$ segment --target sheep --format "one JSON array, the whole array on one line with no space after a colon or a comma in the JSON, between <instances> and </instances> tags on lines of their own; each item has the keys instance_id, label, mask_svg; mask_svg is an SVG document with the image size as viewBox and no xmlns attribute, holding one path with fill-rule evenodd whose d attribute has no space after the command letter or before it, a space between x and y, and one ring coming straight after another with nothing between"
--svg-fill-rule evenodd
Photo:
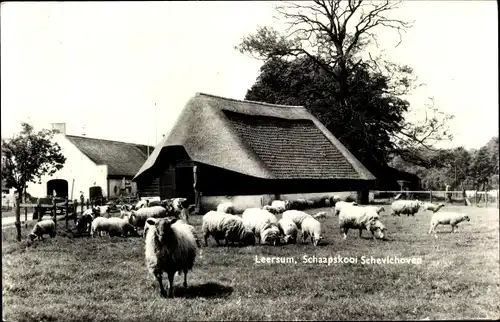
<instances>
[{"instance_id":1,"label":"sheep","mask_svg":"<svg viewBox=\"0 0 500 322\"><path fill-rule=\"evenodd\" d=\"M215 240L218 246L219 244L219 240L224 239L226 246L230 240L233 245L235 241L245 244L255 244L255 238L254 233L247 228L240 217L222 212L210 211L203 216L202 230L204 234L205 246L208 246L208 239L211 235Z\"/></svg>"},{"instance_id":2,"label":"sheep","mask_svg":"<svg viewBox=\"0 0 500 322\"><path fill-rule=\"evenodd\" d=\"M105 216L103 215L109 216L111 209L112 208L108 205L103 205L105 206L96 206L94 207L99 214L101 216Z\"/></svg>"},{"instance_id":3,"label":"sheep","mask_svg":"<svg viewBox=\"0 0 500 322\"><path fill-rule=\"evenodd\" d=\"M184 281L183 286L187 288L187 274L194 266L197 250L196 239L189 225L178 221L175 217L157 219L148 217L147 221L150 227L146 236L145 247L145 260L146 266L150 274L154 275L160 286L160 293L162 297L166 297L167 293L163 286L162 279L163 272L167 272L169 283L168 297L173 297L173 284L176 271L184 274Z\"/></svg>"},{"instance_id":4,"label":"sheep","mask_svg":"<svg viewBox=\"0 0 500 322\"><path fill-rule=\"evenodd\" d=\"M277 214L279 213L278 209L275 208L269 205L264 205L262 208L262 209L267 211L273 214Z\"/></svg>"},{"instance_id":5,"label":"sheep","mask_svg":"<svg viewBox=\"0 0 500 322\"><path fill-rule=\"evenodd\" d=\"M81 233L85 232L90 231L92 220L97 216L99 216L99 211L95 208L89 208L83 212L80 218L77 223L78 231Z\"/></svg>"},{"instance_id":6,"label":"sheep","mask_svg":"<svg viewBox=\"0 0 500 322\"><path fill-rule=\"evenodd\" d=\"M154 207L149 207L141 208L137 210L132 210L132 215L131 224L132 224L136 227L144 227L145 223L148 218L162 218L167 216L167 211L168 210L163 207L159 206L152 206Z\"/></svg>"},{"instance_id":7,"label":"sheep","mask_svg":"<svg viewBox=\"0 0 500 322\"><path fill-rule=\"evenodd\" d=\"M297 199L290 202L290 209L297 210L302 210L308 208L308 204L306 200L304 199Z\"/></svg>"},{"instance_id":8,"label":"sheep","mask_svg":"<svg viewBox=\"0 0 500 322\"><path fill-rule=\"evenodd\" d=\"M284 235L284 242L288 244L289 243L296 243L298 231L298 229L295 223L291 220L287 218L281 218L278 222L281 234Z\"/></svg>"},{"instance_id":9,"label":"sheep","mask_svg":"<svg viewBox=\"0 0 500 322\"><path fill-rule=\"evenodd\" d=\"M144 208L148 206L149 201L148 199L144 199L139 201L138 202L134 207L135 210L137 210L141 208Z\"/></svg>"},{"instance_id":10,"label":"sheep","mask_svg":"<svg viewBox=\"0 0 500 322\"><path fill-rule=\"evenodd\" d=\"M347 237L347 233L349 229L359 229L359 237L361 238L363 229L372 233L374 239L378 238L384 240L385 236L386 227L380 222L379 218L380 218L375 209L368 207L343 207L339 215L340 232L343 233L345 240Z\"/></svg>"},{"instance_id":11,"label":"sheep","mask_svg":"<svg viewBox=\"0 0 500 322\"><path fill-rule=\"evenodd\" d=\"M301 232L303 240L304 244L305 243L309 235L311 237L311 241L315 247L316 246L317 246L319 242L322 238L321 233L321 225L319 221L312 217L307 217L302 221L301 228Z\"/></svg>"},{"instance_id":12,"label":"sheep","mask_svg":"<svg viewBox=\"0 0 500 322\"><path fill-rule=\"evenodd\" d=\"M467 215L454 212L437 212L432 215L430 229L428 234L435 233L435 237L438 238L435 230L438 225L451 225L452 228L451 233L455 233L457 230L457 225L461 222L466 221L470 222L470 217Z\"/></svg>"},{"instance_id":13,"label":"sheep","mask_svg":"<svg viewBox=\"0 0 500 322\"><path fill-rule=\"evenodd\" d=\"M120 206L119 210L122 211L129 211L133 209L133 206L128 204L124 204Z\"/></svg>"},{"instance_id":14,"label":"sheep","mask_svg":"<svg viewBox=\"0 0 500 322\"><path fill-rule=\"evenodd\" d=\"M235 213L234 206L232 202L226 202L219 204L216 211L218 212L222 212L232 214L234 215Z\"/></svg>"},{"instance_id":15,"label":"sheep","mask_svg":"<svg viewBox=\"0 0 500 322\"><path fill-rule=\"evenodd\" d=\"M151 200L153 201L149 201L147 205L147 207L158 206L162 206L162 202L159 200Z\"/></svg>"},{"instance_id":16,"label":"sheep","mask_svg":"<svg viewBox=\"0 0 500 322\"><path fill-rule=\"evenodd\" d=\"M107 232L111 236L123 236L125 237L135 233L134 227L129 223L129 218L119 218L115 217L109 218L101 217L97 217L92 221L91 230L91 236L94 237L97 235L102 236L102 232Z\"/></svg>"},{"instance_id":17,"label":"sheep","mask_svg":"<svg viewBox=\"0 0 500 322\"><path fill-rule=\"evenodd\" d=\"M294 222L298 229L301 229L301 224L304 219L310 217L312 218L312 216L302 211L296 210L288 210L283 213L282 219L283 218L285 218L290 220Z\"/></svg>"},{"instance_id":18,"label":"sheep","mask_svg":"<svg viewBox=\"0 0 500 322\"><path fill-rule=\"evenodd\" d=\"M381 212L385 211L385 208L382 206L376 206L370 205L368 206L364 206L365 208L369 208L374 209L377 213L378 214L380 215Z\"/></svg>"},{"instance_id":19,"label":"sheep","mask_svg":"<svg viewBox=\"0 0 500 322\"><path fill-rule=\"evenodd\" d=\"M398 201L394 201L391 205L392 211L392 216L400 216L400 214L406 214L407 216L411 215L414 216L423 206L423 202L422 202L418 200L396 200Z\"/></svg>"},{"instance_id":20,"label":"sheep","mask_svg":"<svg viewBox=\"0 0 500 322\"><path fill-rule=\"evenodd\" d=\"M321 212L316 213L318 214L313 215L313 218L318 219L322 219L326 218L327 214L327 213L323 211Z\"/></svg>"},{"instance_id":21,"label":"sheep","mask_svg":"<svg viewBox=\"0 0 500 322\"><path fill-rule=\"evenodd\" d=\"M39 241L40 240L44 240L43 236L44 234L48 234L51 238L55 237L56 233L56 227L54 221L50 219L46 219L48 220L43 220L36 223L28 237L32 243L38 236Z\"/></svg>"},{"instance_id":22,"label":"sheep","mask_svg":"<svg viewBox=\"0 0 500 322\"><path fill-rule=\"evenodd\" d=\"M339 215L343 207L354 206L359 205L355 202L349 202L343 201L339 201L335 203L335 215Z\"/></svg>"},{"instance_id":23,"label":"sheep","mask_svg":"<svg viewBox=\"0 0 500 322\"><path fill-rule=\"evenodd\" d=\"M256 235L259 243L263 242L275 245L280 242L280 231L278 223L276 216L269 212L263 209L255 208L249 208L244 211L242 215L242 219L246 227Z\"/></svg>"},{"instance_id":24,"label":"sheep","mask_svg":"<svg viewBox=\"0 0 500 322\"><path fill-rule=\"evenodd\" d=\"M273 214L276 214L281 213L289 209L290 209L290 201L286 200L287 201L279 200L275 200L273 201L272 201L271 205L264 205L262 209L267 211Z\"/></svg>"},{"instance_id":25,"label":"sheep","mask_svg":"<svg viewBox=\"0 0 500 322\"><path fill-rule=\"evenodd\" d=\"M424 203L423 205L423 209L425 210L429 210L435 213L441 209L441 208L445 206L445 204L443 203L438 204L428 203Z\"/></svg>"}]
</instances>

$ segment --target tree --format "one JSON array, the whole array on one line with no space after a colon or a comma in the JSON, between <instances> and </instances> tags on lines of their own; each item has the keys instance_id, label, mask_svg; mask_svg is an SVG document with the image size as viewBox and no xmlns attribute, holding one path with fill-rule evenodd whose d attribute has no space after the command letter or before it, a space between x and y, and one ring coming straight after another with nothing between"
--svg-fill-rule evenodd
<instances>
[{"instance_id":1,"label":"tree","mask_svg":"<svg viewBox=\"0 0 500 322\"><path fill-rule=\"evenodd\" d=\"M15 188L16 192L16 216L17 240L21 241L20 207L21 197L26 188L26 184L30 182L40 182L42 175L52 175L58 170L62 168L66 160L59 145L51 141L54 131L43 129L35 133L33 126L27 123L21 123L22 129L20 133L9 139L2 139L2 151L4 158L2 170L2 180L5 181L7 188Z\"/></svg>"},{"instance_id":2,"label":"tree","mask_svg":"<svg viewBox=\"0 0 500 322\"><path fill-rule=\"evenodd\" d=\"M418 86L412 68L373 58L369 59L362 57L372 40L378 45L375 29L390 28L402 32L411 27L411 23L388 17L389 12L398 7L400 2L378 1L367 3L360 0L342 1L338 0L324 1L318 1L280 5L276 7L279 14L290 26L282 33L268 27L259 27L256 33L243 38L236 49L265 61L258 80L247 94L247 99L251 98L272 103L303 105L316 116L353 152L361 146L360 141L364 142L364 146L382 144L381 150L359 151L356 156L374 165L388 158L388 153L395 153L410 161L424 164L425 160L418 155L420 146L430 150L437 141L451 138L445 125L452 116L440 113L433 105L424 106L426 117L420 122L406 122L404 115L410 113L409 103L402 98ZM377 97L370 101L372 95ZM284 89L277 84L284 85Z\"/></svg>"}]
</instances>

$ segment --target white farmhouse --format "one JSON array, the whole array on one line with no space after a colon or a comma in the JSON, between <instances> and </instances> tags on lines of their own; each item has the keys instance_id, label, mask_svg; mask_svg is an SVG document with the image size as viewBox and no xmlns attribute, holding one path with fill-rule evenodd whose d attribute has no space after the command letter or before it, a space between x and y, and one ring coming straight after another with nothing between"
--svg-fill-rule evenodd
<instances>
[{"instance_id":1,"label":"white farmhouse","mask_svg":"<svg viewBox=\"0 0 500 322\"><path fill-rule=\"evenodd\" d=\"M103 197L117 197L121 195L135 195L137 190L136 183L131 181L132 177L136 174L154 148L143 145L78 136L66 135L66 123L53 123L51 127L59 132L54 135L53 140L59 144L66 159L64 167L51 176L42 176L40 184L28 183L27 192L33 197L41 197L52 196L55 192L58 197L67 197L73 200L79 199L82 191L85 199L90 198L90 188L94 186L101 186Z\"/></svg>"}]
</instances>

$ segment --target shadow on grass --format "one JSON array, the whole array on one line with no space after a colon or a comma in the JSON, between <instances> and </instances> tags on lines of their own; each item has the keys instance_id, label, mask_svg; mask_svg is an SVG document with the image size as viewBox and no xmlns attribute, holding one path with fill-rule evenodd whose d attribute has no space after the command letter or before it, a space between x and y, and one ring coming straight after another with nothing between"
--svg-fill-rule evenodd
<instances>
[{"instance_id":1,"label":"shadow on grass","mask_svg":"<svg viewBox=\"0 0 500 322\"><path fill-rule=\"evenodd\" d=\"M174 288L174 297L193 298L199 297L206 298L221 298L229 296L233 292L233 288L229 286L222 285L217 283L210 282L202 284L189 286L186 288L182 287L178 287Z\"/></svg>"}]
</instances>

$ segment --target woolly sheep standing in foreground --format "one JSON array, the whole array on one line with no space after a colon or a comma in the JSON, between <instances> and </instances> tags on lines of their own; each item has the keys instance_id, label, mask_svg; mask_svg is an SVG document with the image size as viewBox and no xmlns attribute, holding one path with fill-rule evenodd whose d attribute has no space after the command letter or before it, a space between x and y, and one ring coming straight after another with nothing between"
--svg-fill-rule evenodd
<instances>
[{"instance_id":1,"label":"woolly sheep standing in foreground","mask_svg":"<svg viewBox=\"0 0 500 322\"><path fill-rule=\"evenodd\" d=\"M423 209L425 210L429 210L435 213L441 209L441 208L445 206L445 204L444 203L436 204L430 203L428 202L423 204Z\"/></svg>"},{"instance_id":2,"label":"woolly sheep standing in foreground","mask_svg":"<svg viewBox=\"0 0 500 322\"><path fill-rule=\"evenodd\" d=\"M255 208L249 208L244 211L242 215L242 219L246 227L256 235L260 245L261 241L262 242L271 244L275 246L280 240L280 228L279 230L278 220L275 215L263 209Z\"/></svg>"},{"instance_id":3,"label":"woolly sheep standing in foreground","mask_svg":"<svg viewBox=\"0 0 500 322\"><path fill-rule=\"evenodd\" d=\"M283 217L278 222L279 227L281 232L284 236L284 242L288 244L289 243L296 243L298 233L298 229L295 223L291 220L287 218Z\"/></svg>"},{"instance_id":4,"label":"woolly sheep standing in foreground","mask_svg":"<svg viewBox=\"0 0 500 322\"><path fill-rule=\"evenodd\" d=\"M308 237L310 236L311 237L311 241L314 246L317 246L319 242L322 238L321 233L321 225L319 221L314 218L310 217L306 217L302 222L301 227L301 231L304 244L306 242Z\"/></svg>"},{"instance_id":5,"label":"woolly sheep standing in foreground","mask_svg":"<svg viewBox=\"0 0 500 322\"><path fill-rule=\"evenodd\" d=\"M350 206L354 206L359 205L355 202L349 202L343 201L339 201L335 203L335 215L339 215L340 211L341 213L342 208Z\"/></svg>"},{"instance_id":6,"label":"woolly sheep standing in foreground","mask_svg":"<svg viewBox=\"0 0 500 322\"><path fill-rule=\"evenodd\" d=\"M48 234L51 238L55 237L56 233L56 227L54 221L50 219L46 220L43 220L36 223L28 237L32 241L33 241L38 237L39 240L44 240L43 236L44 234Z\"/></svg>"},{"instance_id":7,"label":"woolly sheep standing in foreground","mask_svg":"<svg viewBox=\"0 0 500 322\"><path fill-rule=\"evenodd\" d=\"M306 218L314 218L318 219L327 217L325 212L320 212L315 215L314 216L302 211L298 210L288 210L283 213L282 219L283 218L285 218L290 220L294 222L298 229L301 229L301 225L303 220Z\"/></svg>"},{"instance_id":8,"label":"woolly sheep standing in foreground","mask_svg":"<svg viewBox=\"0 0 500 322\"><path fill-rule=\"evenodd\" d=\"M196 239L189 225L181 222L177 222L177 218L172 217L158 219L148 218L147 221L151 226L146 236L145 247L145 260L147 269L157 280L160 286L160 292L163 297L167 297L167 293L163 285L162 278L163 272L167 272L169 283L168 297L173 297L173 283L176 272L184 272L184 281L183 286L187 288L187 272L193 268L196 255Z\"/></svg>"},{"instance_id":9,"label":"woolly sheep standing in foreground","mask_svg":"<svg viewBox=\"0 0 500 322\"><path fill-rule=\"evenodd\" d=\"M414 216L423 206L423 202L418 200L396 200L398 201L394 201L391 205L392 211L392 216L400 216L400 214L406 214L407 216L411 215Z\"/></svg>"},{"instance_id":10,"label":"woolly sheep standing in foreground","mask_svg":"<svg viewBox=\"0 0 500 322\"><path fill-rule=\"evenodd\" d=\"M222 212L235 215L234 206L232 202L225 202L220 204L219 204L216 211L218 212Z\"/></svg>"},{"instance_id":11,"label":"woolly sheep standing in foreground","mask_svg":"<svg viewBox=\"0 0 500 322\"><path fill-rule=\"evenodd\" d=\"M454 212L437 212L432 215L430 229L428 233L430 234L433 232L435 233L435 237L438 238L437 234L435 230L438 225L451 225L452 228L451 233L455 233L457 230L457 225L461 222L466 221L470 222L470 217L467 215Z\"/></svg>"},{"instance_id":12,"label":"woolly sheep standing in foreground","mask_svg":"<svg viewBox=\"0 0 500 322\"><path fill-rule=\"evenodd\" d=\"M345 240L347 237L347 233L349 229L359 229L359 237L361 238L363 229L372 233L374 240L377 236L378 239L384 239L386 229L384 225L380 222L379 217L375 210L371 208L361 207L343 207L339 215L339 222L341 233L343 233Z\"/></svg>"},{"instance_id":13,"label":"woolly sheep standing in foreground","mask_svg":"<svg viewBox=\"0 0 500 322\"><path fill-rule=\"evenodd\" d=\"M208 246L208 240L209 236L213 237L219 246L219 240L224 239L226 246L230 240L233 245L236 241L247 245L250 244L255 244L255 238L254 233L247 228L240 217L222 212L210 211L203 216L202 230L204 234L205 246Z\"/></svg>"}]
</instances>

